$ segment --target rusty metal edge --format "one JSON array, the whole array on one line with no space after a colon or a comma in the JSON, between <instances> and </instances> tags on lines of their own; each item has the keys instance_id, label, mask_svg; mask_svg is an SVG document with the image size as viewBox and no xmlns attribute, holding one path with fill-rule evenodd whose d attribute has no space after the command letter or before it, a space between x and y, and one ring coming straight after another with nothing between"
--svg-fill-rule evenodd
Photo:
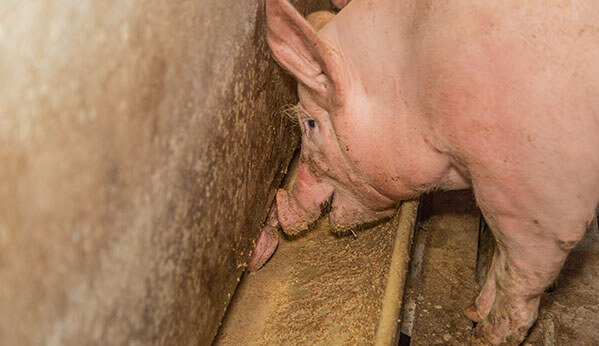
<instances>
[{"instance_id":1,"label":"rusty metal edge","mask_svg":"<svg viewBox=\"0 0 599 346\"><path fill-rule=\"evenodd\" d=\"M399 223L394 244L387 282L384 293L380 316L374 339L374 345L379 346L397 344L399 320L407 274L409 265L411 244L413 237L419 203L417 200L402 202L400 209Z\"/></svg>"}]
</instances>

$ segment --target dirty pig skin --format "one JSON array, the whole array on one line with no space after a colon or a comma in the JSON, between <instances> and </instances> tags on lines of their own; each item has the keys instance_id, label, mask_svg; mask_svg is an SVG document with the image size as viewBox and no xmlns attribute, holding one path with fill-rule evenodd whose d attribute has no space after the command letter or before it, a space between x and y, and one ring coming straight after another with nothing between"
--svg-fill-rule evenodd
<instances>
[{"instance_id":1,"label":"dirty pig skin","mask_svg":"<svg viewBox=\"0 0 599 346\"><path fill-rule=\"evenodd\" d=\"M416 198L425 191L471 188L498 242L487 279L477 299L464 313L478 323L473 336L473 342L519 344L536 318L542 292L556 277L569 252L583 236L595 214L599 199L599 2L593 0L549 1L482 1L370 0L334 1L342 10L336 15L319 14L314 27L285 0L266 0L267 39L276 61L298 79L298 118L302 133L301 160L293 182L279 191L249 269L258 269L274 251L279 224L286 233L298 233L319 217L323 205L330 204L331 229L342 232L362 223L390 215L399 201Z\"/></svg>"}]
</instances>

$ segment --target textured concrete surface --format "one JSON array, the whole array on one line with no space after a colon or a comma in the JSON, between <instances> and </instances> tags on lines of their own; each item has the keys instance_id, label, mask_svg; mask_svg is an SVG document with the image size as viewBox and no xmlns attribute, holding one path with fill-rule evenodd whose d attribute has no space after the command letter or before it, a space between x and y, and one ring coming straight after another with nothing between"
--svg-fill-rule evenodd
<instances>
[{"instance_id":1,"label":"textured concrete surface","mask_svg":"<svg viewBox=\"0 0 599 346\"><path fill-rule=\"evenodd\" d=\"M462 309L473 301L479 290L474 280L477 249L479 211L474 202L470 189L461 191L439 192L423 197L420 229L416 235L417 241L422 237L424 247L417 273L412 265L404 309L411 307L414 315L413 325L411 329L411 345L469 345L472 327L472 322L463 314ZM405 328L401 329L405 333Z\"/></svg>"},{"instance_id":2,"label":"textured concrete surface","mask_svg":"<svg viewBox=\"0 0 599 346\"><path fill-rule=\"evenodd\" d=\"M297 140L291 125L276 113L285 104L294 101L294 82L275 65L265 44L263 1L108 0L18 1L0 1L0 310L0 345L57 344L207 344L213 339L267 210L267 206ZM297 6L303 10L323 9L329 1L304 0Z\"/></svg>"},{"instance_id":3,"label":"textured concrete surface","mask_svg":"<svg viewBox=\"0 0 599 346\"><path fill-rule=\"evenodd\" d=\"M421 216L421 230L415 234L415 250L421 242L424 247L417 275L413 278L415 265L411 265L404 311L410 308L415 319L410 327L402 324L402 332L411 334L411 345L464 345L469 343L473 324L462 312L462 308L470 304L479 292L475 274L479 218L480 214L472 199L470 191L435 193L423 201L421 209L429 211ZM542 297L538 318L522 345L596 345L599 338L599 266L599 231L591 229L568 257L556 282ZM411 255L416 258L414 250Z\"/></svg>"}]
</instances>

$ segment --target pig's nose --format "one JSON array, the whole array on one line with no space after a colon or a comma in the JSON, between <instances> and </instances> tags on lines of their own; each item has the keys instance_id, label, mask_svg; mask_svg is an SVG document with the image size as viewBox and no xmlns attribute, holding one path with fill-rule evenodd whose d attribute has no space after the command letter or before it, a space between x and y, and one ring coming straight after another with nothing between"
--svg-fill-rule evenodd
<instances>
[{"instance_id":1,"label":"pig's nose","mask_svg":"<svg viewBox=\"0 0 599 346\"><path fill-rule=\"evenodd\" d=\"M283 189L279 189L277 192L277 200L278 218L281 226L287 234L297 234L301 231L307 229L309 225L318 219L321 214L321 207L328 199L330 193L326 196L318 196L321 198L313 198L316 196L307 196L311 198L310 205L300 200L307 197L289 192Z\"/></svg>"},{"instance_id":2,"label":"pig's nose","mask_svg":"<svg viewBox=\"0 0 599 346\"><path fill-rule=\"evenodd\" d=\"M309 226L305 222L306 217L304 216L309 212L302 208L286 189L278 189L276 197L276 201L277 205L279 222L284 231L293 234Z\"/></svg>"},{"instance_id":3,"label":"pig's nose","mask_svg":"<svg viewBox=\"0 0 599 346\"><path fill-rule=\"evenodd\" d=\"M290 185L290 189L279 189L277 192L277 199L278 219L285 232L291 234L296 234L300 231L305 229L321 215L321 206L328 201L333 192L333 187L332 185L314 177L307 168L300 166L298 173L294 180Z\"/></svg>"}]
</instances>

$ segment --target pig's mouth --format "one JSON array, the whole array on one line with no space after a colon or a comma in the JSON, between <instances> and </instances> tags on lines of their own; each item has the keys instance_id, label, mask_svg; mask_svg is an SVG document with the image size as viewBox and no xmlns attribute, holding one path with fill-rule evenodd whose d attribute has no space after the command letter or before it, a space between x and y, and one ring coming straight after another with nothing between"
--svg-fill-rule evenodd
<instances>
[{"instance_id":1,"label":"pig's mouth","mask_svg":"<svg viewBox=\"0 0 599 346\"><path fill-rule=\"evenodd\" d=\"M333 195L330 196L321 202L316 206L307 210L297 206L292 199L289 198L289 194L284 190L279 190L277 194L278 219L283 230L287 235L294 236L300 235L311 228L318 220L330 212Z\"/></svg>"},{"instance_id":2,"label":"pig's mouth","mask_svg":"<svg viewBox=\"0 0 599 346\"><path fill-rule=\"evenodd\" d=\"M359 232L375 227L389 220L393 215L384 216L370 220L357 222L349 224L341 224L337 223L333 220L329 213L330 230L334 235L342 237L345 236L352 236L356 237Z\"/></svg>"},{"instance_id":3,"label":"pig's mouth","mask_svg":"<svg viewBox=\"0 0 599 346\"><path fill-rule=\"evenodd\" d=\"M344 213L341 208L336 208L334 206L330 208L329 216L330 232L339 236L353 235L354 237L359 232L376 226L386 221L391 218L395 211L395 208L381 211L372 211L367 209L357 210L349 210Z\"/></svg>"},{"instance_id":4,"label":"pig's mouth","mask_svg":"<svg viewBox=\"0 0 599 346\"><path fill-rule=\"evenodd\" d=\"M392 201L387 201L374 194L362 195L358 189L347 189L326 176L319 174L315 175L312 171L321 171L304 162L298 162L296 158L290 165L287 181L277 191L276 200L279 224L287 235L298 235L309 229L319 219L328 213L331 232L338 235L351 233L355 234L355 230L368 228L379 223L392 215L395 209ZM365 197L358 199L357 195Z\"/></svg>"},{"instance_id":5,"label":"pig's mouth","mask_svg":"<svg viewBox=\"0 0 599 346\"><path fill-rule=\"evenodd\" d=\"M394 208L381 211L372 211L367 208L348 207L335 201L335 194L333 193L317 205L309 210L297 208L287 192L283 190L277 193L277 201L279 214L278 218L285 234L292 236L298 236L311 229L315 223L323 217L328 215L331 234L332 233L339 236L354 235L358 232L375 226L385 221L391 217L395 210Z\"/></svg>"}]
</instances>

